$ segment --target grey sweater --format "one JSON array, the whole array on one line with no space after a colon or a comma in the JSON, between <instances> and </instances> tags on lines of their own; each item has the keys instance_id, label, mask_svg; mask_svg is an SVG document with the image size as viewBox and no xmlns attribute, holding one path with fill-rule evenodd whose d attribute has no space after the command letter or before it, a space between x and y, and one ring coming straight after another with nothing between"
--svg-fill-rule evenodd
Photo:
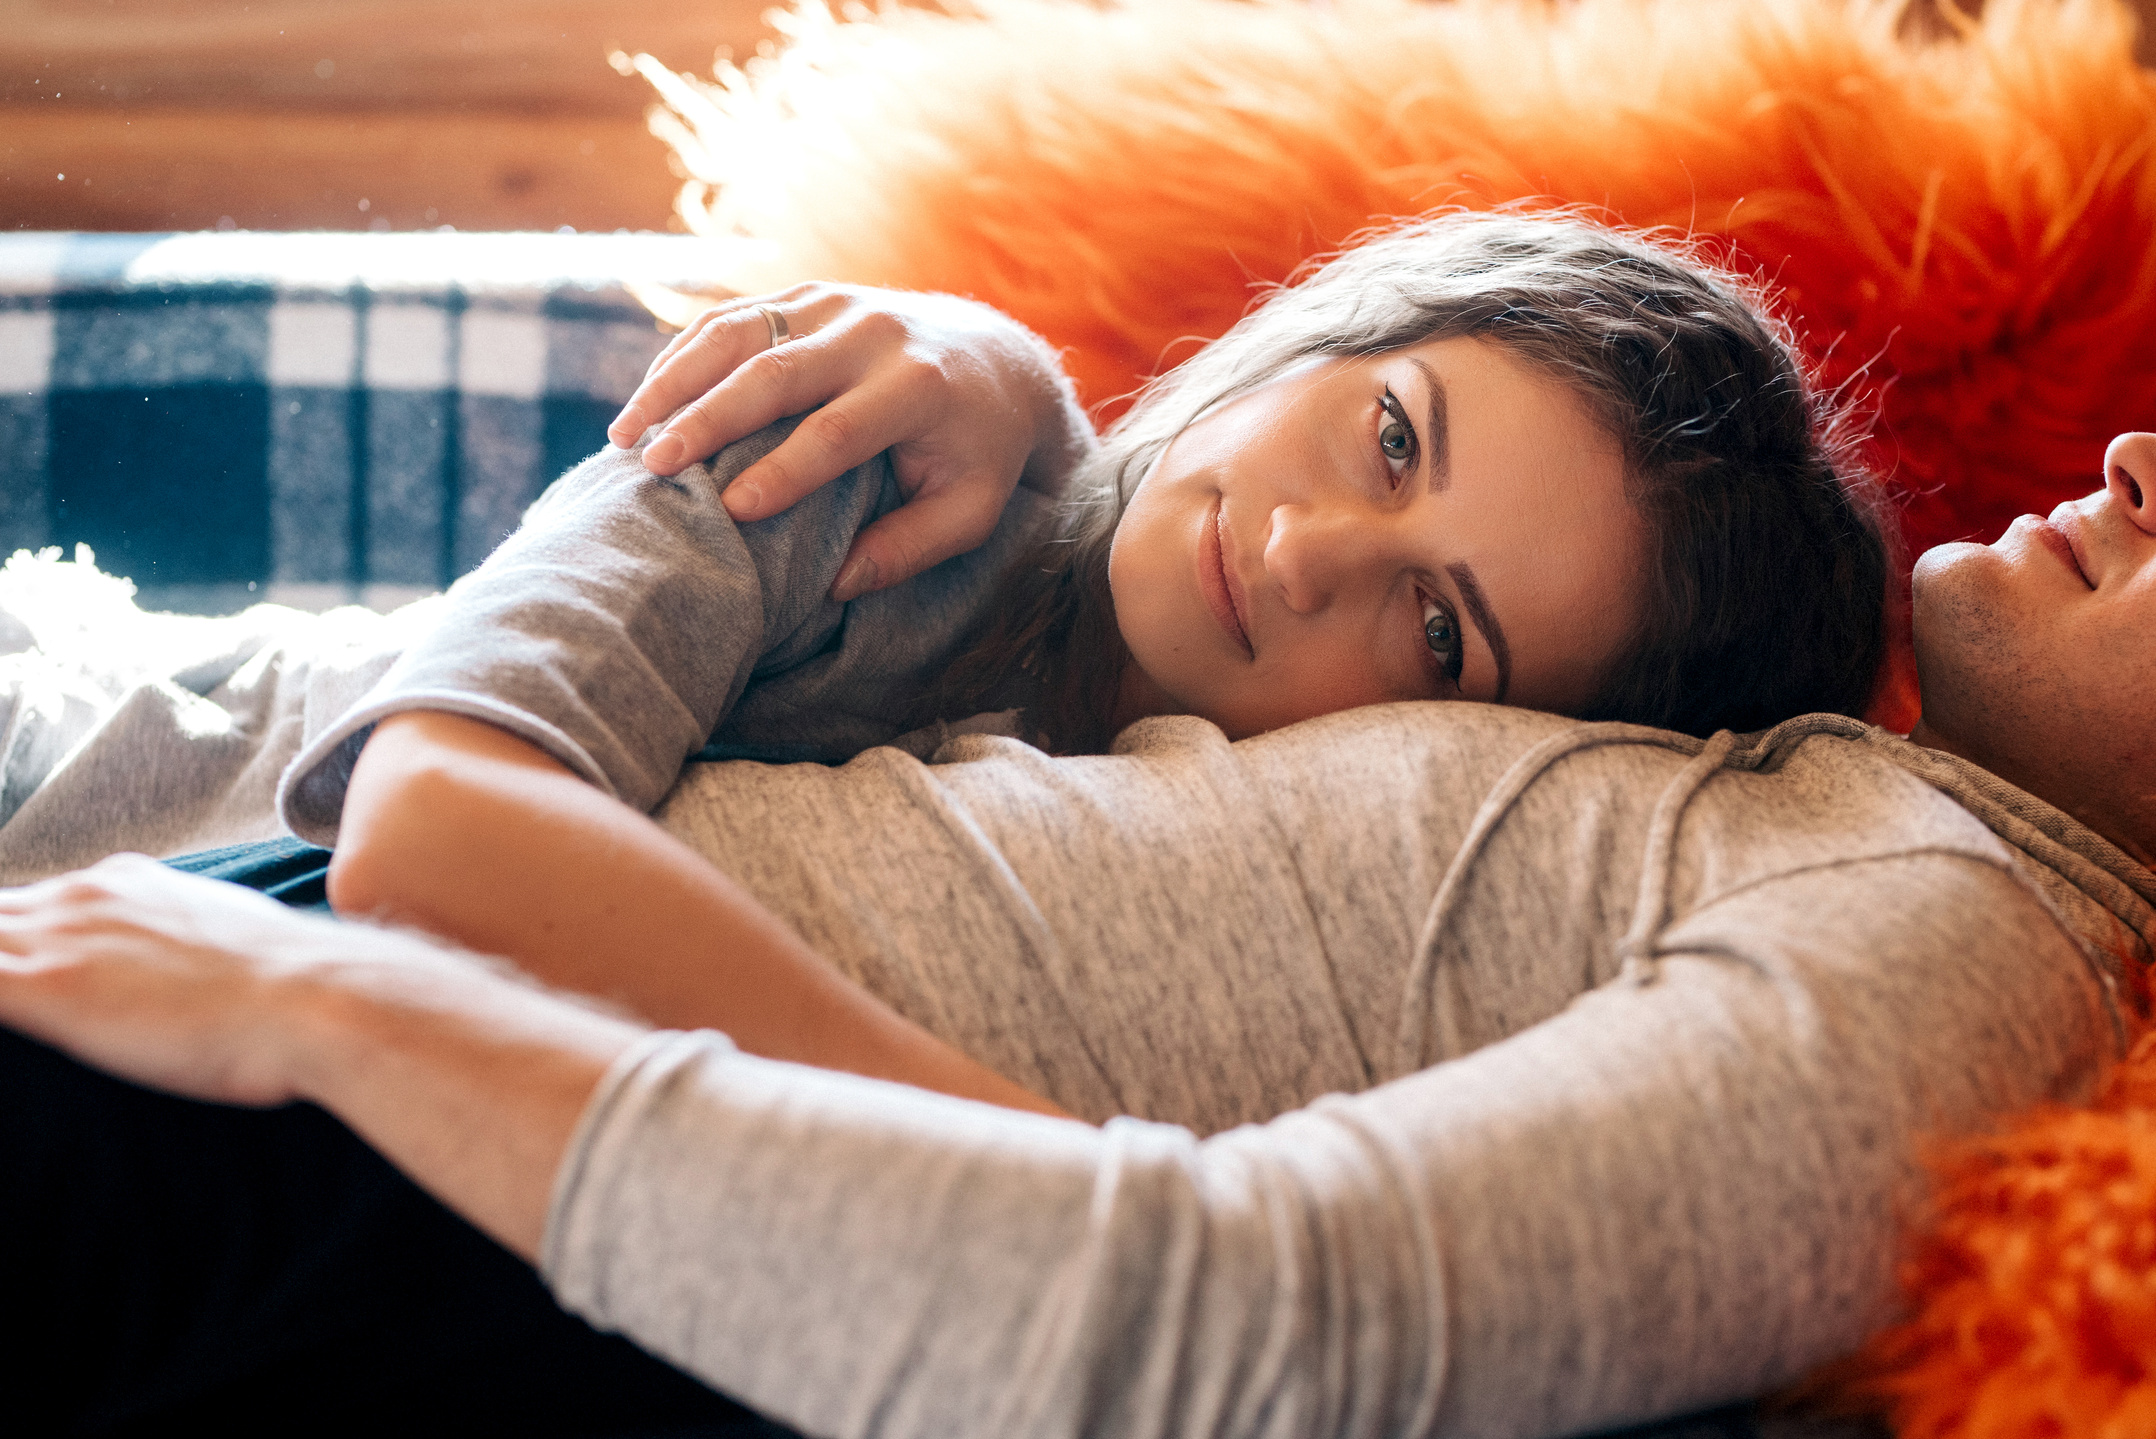
<instances>
[{"instance_id":1,"label":"grey sweater","mask_svg":"<svg viewBox=\"0 0 2156 1439\"><path fill-rule=\"evenodd\" d=\"M838 605L827 594L857 530L901 501L885 456L848 472L776 517L737 527L718 500L726 484L791 433L792 421L770 427L668 480L651 476L629 452L603 450L561 478L531 507L521 528L442 598L437 618L389 663L363 698L309 730L278 791L282 819L300 837L333 846L352 764L376 722L397 712L427 708L489 721L542 748L585 779L640 810L650 810L674 783L684 761L707 746L792 759L838 760L905 735L912 712L985 610L997 580L1043 523L1049 501L1019 489L986 543L897 587Z\"/></svg>"},{"instance_id":2,"label":"grey sweater","mask_svg":"<svg viewBox=\"0 0 2156 1439\"><path fill-rule=\"evenodd\" d=\"M76 868L123 847L165 856L291 832L332 845L352 764L374 723L403 709L432 708L484 718L541 746L578 774L643 810L671 787L684 759L710 744L743 753L832 759L892 740L932 748L934 734L902 734L918 699L986 608L998 577L1043 523L1050 502L1020 489L987 543L892 590L833 605L825 596L858 528L900 501L890 466L879 457L774 518L738 528L717 500L723 486L788 432L783 423L729 448L715 462L660 481L623 451L601 451L554 484L489 561L447 592L384 617L352 608L317 617L268 605L228 618L146 615L133 608L122 582L21 556L0 572L0 883L19 883Z\"/></svg>"},{"instance_id":3,"label":"grey sweater","mask_svg":"<svg viewBox=\"0 0 2156 1439\"><path fill-rule=\"evenodd\" d=\"M1745 741L1711 741L1466 704L1357 710L1232 745L1199 720L1146 721L1109 757L1054 760L1006 739L953 740L934 767L879 749L840 769L696 766L659 815L901 1011L1075 1111L1105 1128L1037 1118L739 1055L718 1035L657 1034L622 1060L591 1104L558 1177L542 1267L563 1302L810 1433L837 1435L1557 1435L1761 1392L1850 1347L1890 1313L1896 1228L1920 1195L1916 1145L2038 1099L2077 1096L2120 1042L2119 966L2148 962L2156 880L2075 822L1969 766L1842 718L1814 715Z\"/></svg>"}]
</instances>

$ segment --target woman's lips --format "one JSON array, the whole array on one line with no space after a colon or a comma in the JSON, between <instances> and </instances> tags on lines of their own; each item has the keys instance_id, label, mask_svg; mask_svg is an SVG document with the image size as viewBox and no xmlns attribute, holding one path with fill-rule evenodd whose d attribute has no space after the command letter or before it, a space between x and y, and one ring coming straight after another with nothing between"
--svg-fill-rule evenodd
<instances>
[{"instance_id":1,"label":"woman's lips","mask_svg":"<svg viewBox=\"0 0 2156 1439\"><path fill-rule=\"evenodd\" d=\"M1208 608L1222 628L1248 656L1254 658L1254 650L1249 640L1224 554L1224 530L1221 499L1216 496L1201 533L1197 556L1197 566L1200 588Z\"/></svg>"}]
</instances>

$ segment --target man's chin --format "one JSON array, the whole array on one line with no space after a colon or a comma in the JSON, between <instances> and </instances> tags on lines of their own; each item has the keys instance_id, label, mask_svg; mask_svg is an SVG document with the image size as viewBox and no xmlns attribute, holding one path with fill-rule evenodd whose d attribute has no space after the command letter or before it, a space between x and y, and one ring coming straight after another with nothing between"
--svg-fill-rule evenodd
<instances>
[{"instance_id":1,"label":"man's chin","mask_svg":"<svg viewBox=\"0 0 2156 1439\"><path fill-rule=\"evenodd\" d=\"M1911 574L1912 630L1920 664L1927 649L1946 657L1970 651L1974 642L1990 648L2001 638L1994 632L2005 621L2000 609L2001 588L2006 579L2004 558L1993 547L1967 542L1958 542L1929 548L1917 560Z\"/></svg>"},{"instance_id":2,"label":"man's chin","mask_svg":"<svg viewBox=\"0 0 2156 1439\"><path fill-rule=\"evenodd\" d=\"M1986 574L2000 559L1991 548L1966 542L1934 547L1920 556L1912 573L1912 636L1923 718L1917 731L1927 742L1985 764L1986 738L2013 707L2011 691L2002 685L1997 663L2010 648L2002 629L2007 623Z\"/></svg>"},{"instance_id":3,"label":"man's chin","mask_svg":"<svg viewBox=\"0 0 2156 1439\"><path fill-rule=\"evenodd\" d=\"M1996 552L1986 545L1963 541L1935 546L1923 552L1917 559L1912 571L1913 591L1948 577L1961 568L1973 564L1980 565L1998 558Z\"/></svg>"}]
</instances>

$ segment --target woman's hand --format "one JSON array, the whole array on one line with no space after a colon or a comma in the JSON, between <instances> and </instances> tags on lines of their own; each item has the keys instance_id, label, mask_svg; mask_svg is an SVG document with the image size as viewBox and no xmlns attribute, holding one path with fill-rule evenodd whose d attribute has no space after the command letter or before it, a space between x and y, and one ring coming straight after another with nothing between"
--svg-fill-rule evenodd
<instances>
[{"instance_id":1,"label":"woman's hand","mask_svg":"<svg viewBox=\"0 0 2156 1439\"><path fill-rule=\"evenodd\" d=\"M773 295L739 299L705 312L666 347L608 432L615 445L631 447L651 424L666 422L642 456L652 473L668 476L784 416L813 411L784 443L733 481L722 499L735 519L747 522L777 513L846 471L889 449L906 505L869 526L856 538L831 593L839 601L896 584L987 539L1017 483L1053 495L1095 440L1053 353L1035 336L992 308L950 296L807 284ZM778 309L792 337L775 347L762 305Z\"/></svg>"}]
</instances>

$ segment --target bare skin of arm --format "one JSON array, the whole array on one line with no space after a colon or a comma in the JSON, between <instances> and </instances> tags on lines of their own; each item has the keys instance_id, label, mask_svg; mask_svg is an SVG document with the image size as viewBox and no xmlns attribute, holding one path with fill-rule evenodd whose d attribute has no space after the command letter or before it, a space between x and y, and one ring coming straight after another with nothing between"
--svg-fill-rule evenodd
<instances>
[{"instance_id":1,"label":"bare skin of arm","mask_svg":"<svg viewBox=\"0 0 2156 1439\"><path fill-rule=\"evenodd\" d=\"M1057 1115L1060 1110L902 1018L835 970L737 884L648 819L593 788L539 749L489 724L445 713L414 711L386 719L368 740L352 775L329 879L330 902L338 912L415 925L481 953L504 956L544 983L609 1000L662 1027L721 1029L749 1053L872 1076L1020 1109Z\"/></svg>"}]
</instances>

